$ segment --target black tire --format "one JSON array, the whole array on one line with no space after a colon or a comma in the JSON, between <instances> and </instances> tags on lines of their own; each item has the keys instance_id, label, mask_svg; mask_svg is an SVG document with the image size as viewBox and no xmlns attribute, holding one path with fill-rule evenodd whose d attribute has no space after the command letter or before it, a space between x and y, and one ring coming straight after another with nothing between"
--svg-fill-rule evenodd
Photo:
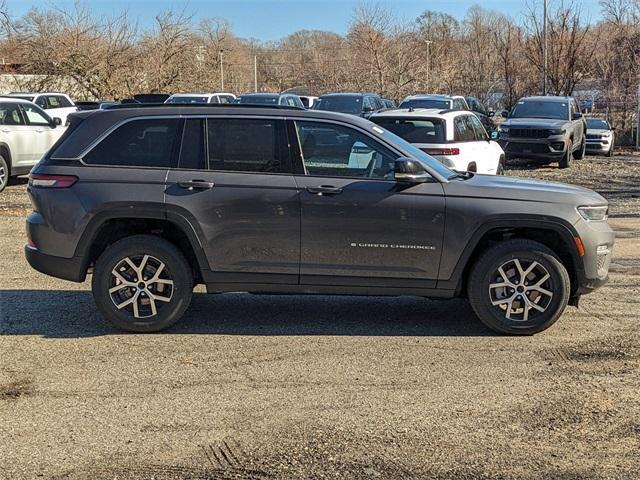
<instances>
[{"instance_id":1,"label":"black tire","mask_svg":"<svg viewBox=\"0 0 640 480\"><path fill-rule=\"evenodd\" d=\"M505 157L503 156L501 156L499 160L499 163L496 171L496 175L504 175L505 171L505 163L506 165Z\"/></svg>"},{"instance_id":2,"label":"black tire","mask_svg":"<svg viewBox=\"0 0 640 480\"><path fill-rule=\"evenodd\" d=\"M613 156L614 148L614 144L612 140L611 146L607 152L606 156L608 157L612 157Z\"/></svg>"},{"instance_id":3,"label":"black tire","mask_svg":"<svg viewBox=\"0 0 640 480\"><path fill-rule=\"evenodd\" d=\"M161 238L150 235L135 235L118 241L107 248L100 256L95 265L92 281L92 291L98 309L107 320L120 329L133 332L154 332L162 330L172 325L182 317L190 303L194 284L192 270L184 255L171 243ZM142 282L139 277L139 271L132 269L125 259L130 259L137 268L142 268ZM121 305L136 297L135 308L133 302L118 308L116 302ZM113 293L108 290L120 285L124 285ZM157 281L145 284L144 280L153 280L158 276ZM122 281L132 282L132 286L126 286ZM113 272L117 268L119 280ZM138 318L134 315L137 309Z\"/></svg>"},{"instance_id":4,"label":"black tire","mask_svg":"<svg viewBox=\"0 0 640 480\"><path fill-rule=\"evenodd\" d=\"M523 239L515 239L501 242L483 252L478 260L472 268L468 281L467 293L472 308L480 320L489 328L500 333L519 335L531 335L545 330L558 320L566 307L570 296L570 280L568 272L554 252L544 245L534 241ZM514 288L499 286L502 282L499 268L509 276L511 272L519 273L515 264L516 259L524 272L535 263L534 270L525 277L525 282L542 278L548 273L548 279L539 286L532 282L523 293ZM530 303L535 303L539 308L526 307L522 299L524 293ZM552 293L551 297L537 291L537 287ZM507 310L512 318L507 319ZM492 289L489 285L499 285ZM496 306L491 302L501 302ZM526 317L524 312L525 308L528 312ZM537 310L544 307L544 311Z\"/></svg>"},{"instance_id":5,"label":"black tire","mask_svg":"<svg viewBox=\"0 0 640 480\"><path fill-rule=\"evenodd\" d=\"M567 147L567 150L565 154L559 161L559 168L563 169L569 167L573 158L573 151L572 153L573 145L571 141Z\"/></svg>"},{"instance_id":6,"label":"black tire","mask_svg":"<svg viewBox=\"0 0 640 480\"><path fill-rule=\"evenodd\" d=\"M4 157L0 154L0 192L2 192L9 182L10 178L10 170L7 162Z\"/></svg>"},{"instance_id":7,"label":"black tire","mask_svg":"<svg viewBox=\"0 0 640 480\"><path fill-rule=\"evenodd\" d=\"M579 150L575 155L574 158L579 160L584 158L586 153L586 140L587 139L583 138L580 149Z\"/></svg>"}]
</instances>

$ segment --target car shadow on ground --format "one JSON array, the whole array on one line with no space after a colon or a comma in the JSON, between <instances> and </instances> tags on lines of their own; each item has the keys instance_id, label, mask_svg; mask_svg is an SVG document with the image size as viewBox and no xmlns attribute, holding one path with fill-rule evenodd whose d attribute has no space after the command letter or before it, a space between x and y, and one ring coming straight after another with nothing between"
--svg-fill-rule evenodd
<instances>
[{"instance_id":1,"label":"car shadow on ground","mask_svg":"<svg viewBox=\"0 0 640 480\"><path fill-rule=\"evenodd\" d=\"M466 301L459 299L437 301L414 297L383 297L227 294L215 295L196 293L186 314L177 324L164 332L175 334L252 335L262 336L317 335L374 336L484 336L495 335L476 318ZM23 335L38 335L48 338L70 338L102 336L123 333L106 322L97 311L91 293L86 291L0 290L0 336Z\"/></svg>"}]
</instances>

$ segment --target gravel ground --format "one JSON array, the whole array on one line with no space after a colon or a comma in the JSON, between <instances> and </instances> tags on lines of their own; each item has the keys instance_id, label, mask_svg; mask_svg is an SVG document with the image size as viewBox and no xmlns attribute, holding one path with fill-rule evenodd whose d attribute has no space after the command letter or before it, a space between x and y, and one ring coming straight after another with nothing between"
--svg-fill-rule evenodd
<instances>
[{"instance_id":1,"label":"gravel ground","mask_svg":"<svg viewBox=\"0 0 640 480\"><path fill-rule=\"evenodd\" d=\"M197 293L185 319L166 333L154 335L118 334L96 314L88 285L47 278L30 269L23 258L24 216L29 209L23 181L0 194L0 262L3 274L0 293L0 478L109 479L329 478L524 479L637 479L640 466L640 218L640 157L618 156L610 159L588 157L567 169L515 165L508 173L587 185L603 193L612 203L612 225L618 232L610 283L595 294L583 298L579 309L570 307L555 326L539 335L522 338L495 336L477 321L465 301L431 301L413 297L390 298L226 295L213 296Z\"/></svg>"}]
</instances>

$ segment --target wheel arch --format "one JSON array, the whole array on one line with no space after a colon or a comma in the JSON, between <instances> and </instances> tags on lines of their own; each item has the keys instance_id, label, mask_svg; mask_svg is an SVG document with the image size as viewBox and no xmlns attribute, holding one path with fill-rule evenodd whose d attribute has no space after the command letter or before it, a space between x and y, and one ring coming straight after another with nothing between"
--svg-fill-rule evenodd
<instances>
[{"instance_id":1,"label":"wheel arch","mask_svg":"<svg viewBox=\"0 0 640 480\"><path fill-rule=\"evenodd\" d=\"M454 289L458 295L464 295L470 270L476 262L479 255L485 250L498 242L510 239L521 238L537 241L553 250L558 256L569 272L571 283L571 292L574 293L578 286L579 272L584 268L575 244L575 237L579 236L570 224L560 219L537 218L533 215L528 218L494 220L486 223L474 233L464 249L449 279L438 281L438 288L447 288Z\"/></svg>"},{"instance_id":2,"label":"wheel arch","mask_svg":"<svg viewBox=\"0 0 640 480\"><path fill-rule=\"evenodd\" d=\"M8 144L5 142L0 142L0 154L4 157L8 167L9 167L9 174L10 174L12 167L12 160L11 151Z\"/></svg>"}]
</instances>

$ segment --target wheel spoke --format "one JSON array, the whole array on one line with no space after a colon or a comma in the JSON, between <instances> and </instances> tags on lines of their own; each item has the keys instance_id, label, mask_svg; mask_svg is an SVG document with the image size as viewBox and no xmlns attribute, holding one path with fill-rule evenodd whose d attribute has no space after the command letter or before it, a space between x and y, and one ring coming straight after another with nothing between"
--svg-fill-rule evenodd
<instances>
[{"instance_id":1,"label":"wheel spoke","mask_svg":"<svg viewBox=\"0 0 640 480\"><path fill-rule=\"evenodd\" d=\"M109 289L109 293L112 294L121 290L125 288L131 288L131 285L123 284L119 284Z\"/></svg>"},{"instance_id":2,"label":"wheel spoke","mask_svg":"<svg viewBox=\"0 0 640 480\"><path fill-rule=\"evenodd\" d=\"M157 314L157 311L154 296L147 293L149 299L152 316Z\"/></svg>"},{"instance_id":3,"label":"wheel spoke","mask_svg":"<svg viewBox=\"0 0 640 480\"><path fill-rule=\"evenodd\" d=\"M149 258L149 255L144 255L139 267L138 266L139 281L143 281L144 279L144 275L143 277L144 272L144 268L146 267L147 262Z\"/></svg>"},{"instance_id":4,"label":"wheel spoke","mask_svg":"<svg viewBox=\"0 0 640 480\"><path fill-rule=\"evenodd\" d=\"M152 298L155 300L161 301L163 302L167 302L167 303L171 301L171 297L166 297L156 294L152 293L148 290L146 290L147 294Z\"/></svg>"},{"instance_id":5,"label":"wheel spoke","mask_svg":"<svg viewBox=\"0 0 640 480\"><path fill-rule=\"evenodd\" d=\"M138 302L140 295L141 292L139 290L134 296L133 309L133 313L135 318L140 318Z\"/></svg>"},{"instance_id":6,"label":"wheel spoke","mask_svg":"<svg viewBox=\"0 0 640 480\"><path fill-rule=\"evenodd\" d=\"M125 308L124 307L133 303L134 305L134 310L136 309L135 304L136 301L139 294L139 292L136 292L133 296L121 303L115 306L119 309Z\"/></svg>"},{"instance_id":7,"label":"wheel spoke","mask_svg":"<svg viewBox=\"0 0 640 480\"><path fill-rule=\"evenodd\" d=\"M510 287L511 286L515 286L515 285L508 277L503 268L503 266L500 266L498 269L499 274L500 274L503 279L503 281L508 283Z\"/></svg>"},{"instance_id":8,"label":"wheel spoke","mask_svg":"<svg viewBox=\"0 0 640 480\"><path fill-rule=\"evenodd\" d=\"M127 286L136 286L136 283L127 280L115 269L112 270L112 275L124 285Z\"/></svg>"},{"instance_id":9,"label":"wheel spoke","mask_svg":"<svg viewBox=\"0 0 640 480\"><path fill-rule=\"evenodd\" d=\"M161 274L165 267L165 263L160 263L155 273L151 279L147 280L148 285L149 284L158 282L160 274Z\"/></svg>"},{"instance_id":10,"label":"wheel spoke","mask_svg":"<svg viewBox=\"0 0 640 480\"><path fill-rule=\"evenodd\" d=\"M138 268L129 257L126 257L124 260L136 273L138 277L137 276L137 281L140 281L141 279L140 273L138 269Z\"/></svg>"},{"instance_id":11,"label":"wheel spoke","mask_svg":"<svg viewBox=\"0 0 640 480\"><path fill-rule=\"evenodd\" d=\"M524 277L524 271L519 260L517 258L513 260L513 262L517 269L520 276L520 281L521 283Z\"/></svg>"},{"instance_id":12,"label":"wheel spoke","mask_svg":"<svg viewBox=\"0 0 640 480\"><path fill-rule=\"evenodd\" d=\"M545 312L543 311L547 310L536 303L532 301L529 301L530 307L531 307L541 312Z\"/></svg>"},{"instance_id":13,"label":"wheel spoke","mask_svg":"<svg viewBox=\"0 0 640 480\"><path fill-rule=\"evenodd\" d=\"M550 278L550 274L548 273L546 273L541 279L537 281L534 285L530 286L531 288L536 287L540 287L546 280Z\"/></svg>"},{"instance_id":14,"label":"wheel spoke","mask_svg":"<svg viewBox=\"0 0 640 480\"><path fill-rule=\"evenodd\" d=\"M535 291L540 293L541 294L551 297L553 296L553 293L552 292L541 287L534 286L527 289L530 291Z\"/></svg>"},{"instance_id":15,"label":"wheel spoke","mask_svg":"<svg viewBox=\"0 0 640 480\"><path fill-rule=\"evenodd\" d=\"M489 288L492 289L503 287L508 287L514 285L508 282L500 282L498 283L493 283L489 285Z\"/></svg>"},{"instance_id":16,"label":"wheel spoke","mask_svg":"<svg viewBox=\"0 0 640 480\"><path fill-rule=\"evenodd\" d=\"M535 261L533 261L529 266L523 273L523 280L532 272L535 267L539 265L539 263Z\"/></svg>"}]
</instances>

